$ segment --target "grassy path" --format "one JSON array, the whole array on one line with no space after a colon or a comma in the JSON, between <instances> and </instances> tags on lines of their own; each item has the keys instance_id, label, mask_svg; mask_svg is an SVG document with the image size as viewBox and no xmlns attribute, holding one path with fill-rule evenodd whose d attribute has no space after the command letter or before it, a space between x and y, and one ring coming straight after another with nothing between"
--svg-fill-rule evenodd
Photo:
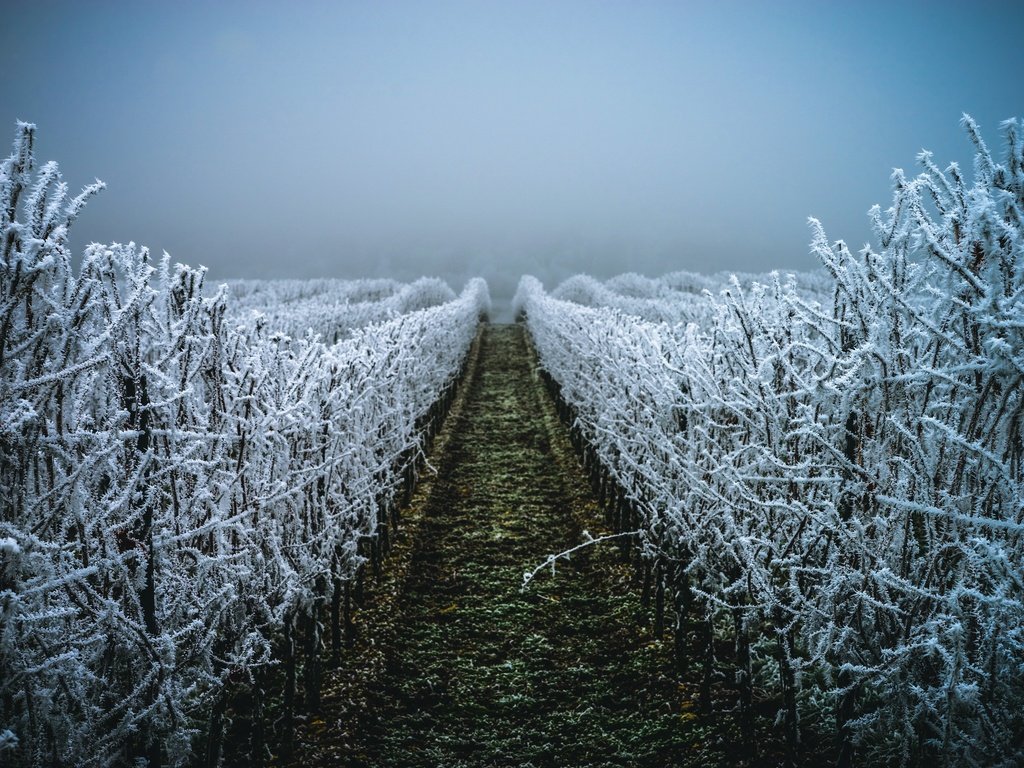
<instances>
[{"instance_id":1,"label":"grassy path","mask_svg":"<svg viewBox=\"0 0 1024 768\"><path fill-rule=\"evenodd\" d=\"M478 356L431 458L438 474L419 491L382 583L373 586L360 620L364 637L328 686L324 712L305 726L299 764L448 768L476 766L646 766L707 765L717 757L669 673L668 642L653 641L648 625L638 619L640 608L629 570L609 545L586 549L552 576L539 576L525 594L520 591L522 576L546 555L579 543L584 526L596 535L601 531L597 507L548 394L534 373L536 363L521 326L490 325L478 340Z\"/></svg>"}]
</instances>

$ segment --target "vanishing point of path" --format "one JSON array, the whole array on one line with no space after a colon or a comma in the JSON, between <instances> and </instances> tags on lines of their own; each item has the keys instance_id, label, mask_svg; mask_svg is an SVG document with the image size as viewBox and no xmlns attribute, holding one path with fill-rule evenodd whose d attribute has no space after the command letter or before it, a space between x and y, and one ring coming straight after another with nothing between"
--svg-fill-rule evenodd
<instances>
[{"instance_id":1,"label":"vanishing point of path","mask_svg":"<svg viewBox=\"0 0 1024 768\"><path fill-rule=\"evenodd\" d=\"M435 477L428 468L380 582L369 586L367 603L356 620L365 626L350 659L326 686L324 711L305 725L297 764L407 768L627 766L683 766L718 762L712 734L702 731L670 672L668 641L655 642L641 611L631 571L611 543L588 548L559 565L557 575L540 574L525 593L520 590L523 575L547 555L580 543L585 526L595 535L602 530L598 508L549 395L536 374L536 360L522 325L488 325L482 330L458 398L430 458Z\"/></svg>"}]
</instances>

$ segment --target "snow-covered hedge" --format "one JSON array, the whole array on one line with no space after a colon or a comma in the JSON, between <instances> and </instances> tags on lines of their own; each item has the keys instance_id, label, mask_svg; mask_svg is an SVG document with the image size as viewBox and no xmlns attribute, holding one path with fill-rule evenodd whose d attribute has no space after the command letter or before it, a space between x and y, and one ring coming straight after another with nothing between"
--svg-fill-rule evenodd
<instances>
[{"instance_id":1,"label":"snow-covered hedge","mask_svg":"<svg viewBox=\"0 0 1024 768\"><path fill-rule=\"evenodd\" d=\"M838 729L842 765L857 751L872 764L904 764L1011 765L1024 761L1024 399L1024 158L1017 121L1004 123L1007 151L1001 164L992 159L973 121L964 122L977 151L973 184L953 164L942 172L925 153L923 174L911 179L897 172L892 208L871 213L881 248L855 255L841 242L830 244L815 221L813 247L834 282L830 301L809 300L791 279L744 287L738 282L709 297L710 322L676 326L646 322L613 309L586 307L547 295L536 279L524 278L518 299L545 369L557 384L623 529L636 527L656 591L680 629L693 617L704 621L705 696L715 667L712 631L732 633L740 715L750 726L753 690L775 690L790 752L799 752L802 715Z\"/></svg>"},{"instance_id":2,"label":"snow-covered hedge","mask_svg":"<svg viewBox=\"0 0 1024 768\"><path fill-rule=\"evenodd\" d=\"M325 342L338 341L355 329L454 300L456 296L448 284L437 278L424 277L405 285L389 280L368 280L346 281L326 279L304 281L292 280L238 280L229 282L229 314L232 322L248 325L262 325L295 337L316 334Z\"/></svg>"},{"instance_id":3,"label":"snow-covered hedge","mask_svg":"<svg viewBox=\"0 0 1024 768\"><path fill-rule=\"evenodd\" d=\"M711 318L711 304L708 297L734 281L746 289L758 282L763 283L772 279L770 274L737 274L721 273L714 275L680 272L675 272L658 278L650 278L631 273L622 274L603 282L584 274L571 276L551 291L551 297L590 307L615 309L627 315L651 322L675 324L692 322L706 327ZM822 270L818 272L797 273L791 277L800 293L807 298L817 298L831 294L832 288L830 277ZM517 314L522 308L516 304L513 309Z\"/></svg>"},{"instance_id":4,"label":"snow-covered hedge","mask_svg":"<svg viewBox=\"0 0 1024 768\"><path fill-rule=\"evenodd\" d=\"M376 543L441 399L453 386L488 301L486 283L476 279L455 299L356 330L338 345L278 333L267 323L243 327L227 321L227 290L203 296L203 271L162 261L154 268L135 245L90 246L76 272L67 247L68 228L95 186L72 199L52 162L33 175L33 126L20 124L13 154L0 169L0 741L0 762L29 765L125 765L135 758L181 765L208 734L208 762L215 765L228 683L254 679L274 657L285 660L294 699L295 637L318 649L323 606L333 604L336 629L338 598Z\"/></svg>"}]
</instances>

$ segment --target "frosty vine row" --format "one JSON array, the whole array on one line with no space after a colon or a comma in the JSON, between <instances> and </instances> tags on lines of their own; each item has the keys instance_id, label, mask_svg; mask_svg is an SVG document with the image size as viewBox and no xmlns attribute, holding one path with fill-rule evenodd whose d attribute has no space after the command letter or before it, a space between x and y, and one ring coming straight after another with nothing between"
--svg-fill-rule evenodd
<instances>
[{"instance_id":1,"label":"frosty vine row","mask_svg":"<svg viewBox=\"0 0 1024 768\"><path fill-rule=\"evenodd\" d=\"M310 336L290 338L267 322L249 322L232 315L226 288L204 297L204 272L162 259L155 268L135 245L89 246L77 272L68 250L68 229L98 184L71 198L54 162L33 171L34 126L20 123L12 156L0 168L0 721L0 753L15 747L14 759L29 765L182 764L198 755L216 765L229 687L242 681L251 687L257 724L271 660L283 661L285 715L295 707L297 658L305 658L304 692L308 704L319 695L318 649L329 640L336 654L349 588L369 557L376 567L399 496L411 483L425 434L435 429L489 300L483 280L472 280L459 297L448 296L383 323L352 329L335 345ZM254 733L254 755L261 758L265 746ZM352 316L341 310L339 327Z\"/></svg>"},{"instance_id":2,"label":"frosty vine row","mask_svg":"<svg viewBox=\"0 0 1024 768\"><path fill-rule=\"evenodd\" d=\"M231 320L245 325L261 325L295 337L316 334L325 341L337 343L354 330L375 323L386 321L414 311L440 305L455 299L456 295L445 282L437 278L422 277L409 284L401 284L392 280L370 279L347 281L332 279L302 280L234 280L227 283L229 295L228 306Z\"/></svg>"},{"instance_id":3,"label":"frosty vine row","mask_svg":"<svg viewBox=\"0 0 1024 768\"><path fill-rule=\"evenodd\" d=\"M924 172L912 179L896 171L892 207L871 214L881 248L854 254L841 242L831 243L813 219L813 248L830 277L830 296L780 277L744 286L738 280L687 299L689 323L659 323L622 312L622 306L644 313L635 295L601 302L599 289L581 282L570 292L592 307L547 295L538 281L524 277L517 298L547 374L552 378L596 484L619 530L637 529L646 577L658 609L676 627L679 664L697 656L703 665L702 702L710 708L726 636L738 712L750 755L757 754L753 698L759 690L777 697L789 761L798 759L805 716L836 735L840 765L851 765L856 753L872 764L1012 765L1024 759L1024 442L1024 150L1015 119L1004 123L1006 154L996 163L972 120L963 123L976 149L973 184L955 164L941 171L926 152L919 157Z\"/></svg>"}]
</instances>

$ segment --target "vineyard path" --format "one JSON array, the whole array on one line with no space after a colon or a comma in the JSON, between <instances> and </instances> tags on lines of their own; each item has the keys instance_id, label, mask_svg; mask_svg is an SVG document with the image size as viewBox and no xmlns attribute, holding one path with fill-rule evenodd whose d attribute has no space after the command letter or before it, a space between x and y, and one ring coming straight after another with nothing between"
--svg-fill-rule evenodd
<instances>
[{"instance_id":1,"label":"vineyard path","mask_svg":"<svg viewBox=\"0 0 1024 768\"><path fill-rule=\"evenodd\" d=\"M559 566L554 577L547 570L522 592L523 575L551 554L581 543L584 530L605 534L598 507L551 397L538 376L537 361L523 325L483 325L455 405L434 445L424 473L380 578L369 580L365 601L356 618L359 640L326 682L323 707L303 724L292 765L420 767L672 766L713 764L722 759L671 673L668 640L655 640L640 605L635 576L613 543L589 547Z\"/></svg>"}]
</instances>

